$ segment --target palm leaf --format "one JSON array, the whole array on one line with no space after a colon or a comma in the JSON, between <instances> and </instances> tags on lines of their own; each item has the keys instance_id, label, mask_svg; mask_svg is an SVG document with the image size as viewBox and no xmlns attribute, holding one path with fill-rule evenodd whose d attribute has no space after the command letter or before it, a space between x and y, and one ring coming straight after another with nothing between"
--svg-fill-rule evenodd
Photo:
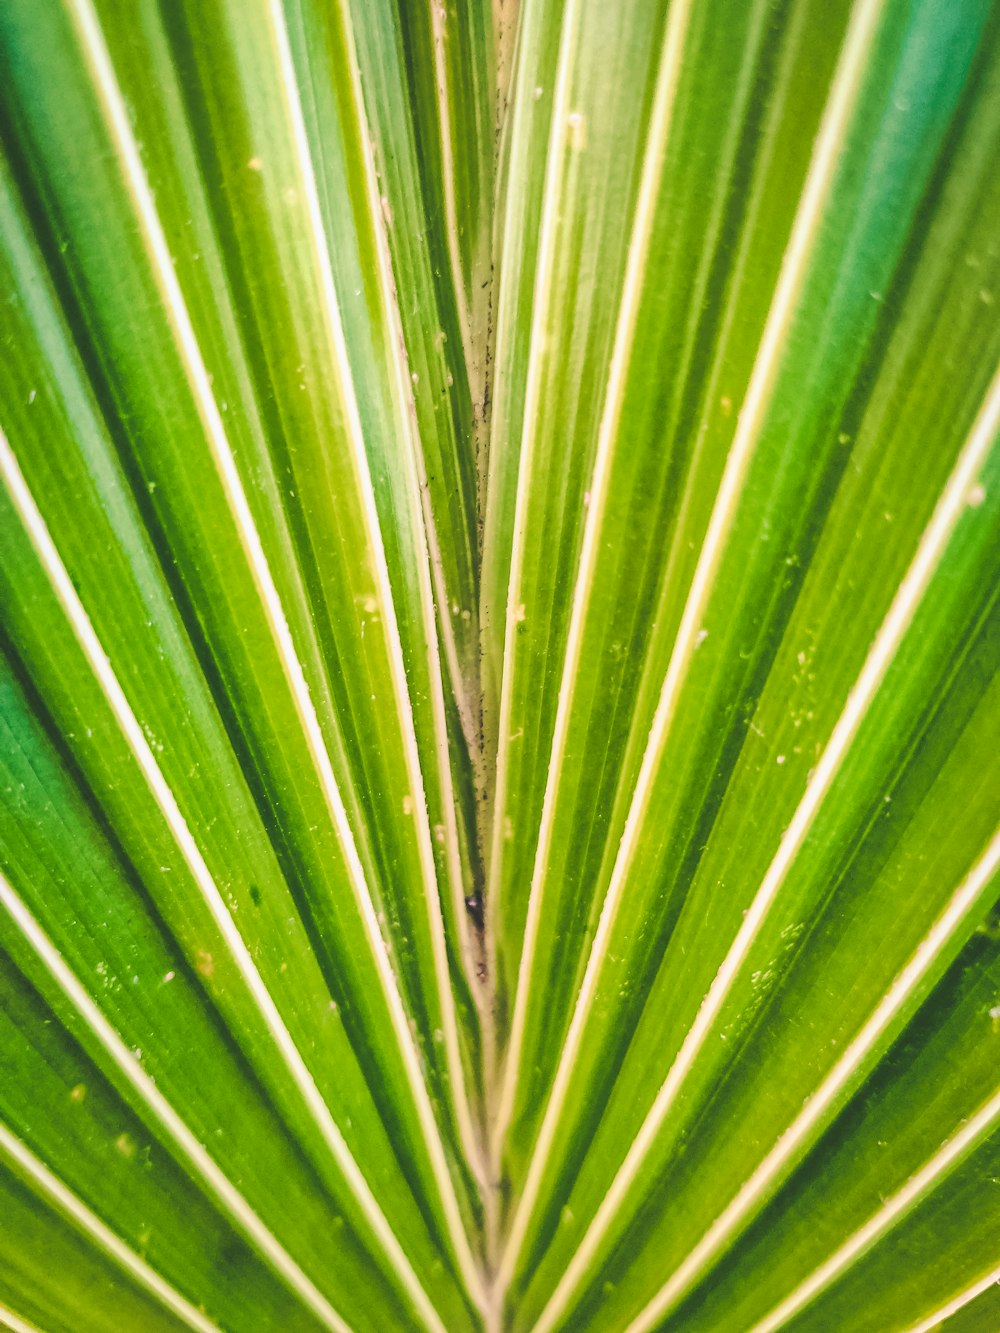
<instances>
[{"instance_id":1,"label":"palm leaf","mask_svg":"<svg viewBox=\"0 0 1000 1333\"><path fill-rule=\"evenodd\" d=\"M0 1323L15 1329L333 1329L718 1331L991 1329L997 1322L998 1149L1000 616L1000 10L988 0L555 0L487 1L149 0L10 0L0 15L0 533Z\"/></svg>"}]
</instances>

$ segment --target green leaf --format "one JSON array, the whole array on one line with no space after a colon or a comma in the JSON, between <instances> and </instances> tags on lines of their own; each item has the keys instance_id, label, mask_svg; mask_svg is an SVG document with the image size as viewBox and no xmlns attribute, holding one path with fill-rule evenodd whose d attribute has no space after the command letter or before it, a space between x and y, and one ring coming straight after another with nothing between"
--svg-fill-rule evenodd
<instances>
[{"instance_id":1,"label":"green leaf","mask_svg":"<svg viewBox=\"0 0 1000 1333\"><path fill-rule=\"evenodd\" d=\"M1000 11L990 0L161 0L9 0L0 20L0 1323L16 1330L279 1329L688 1333L988 1329L998 1315L1000 746Z\"/></svg>"}]
</instances>

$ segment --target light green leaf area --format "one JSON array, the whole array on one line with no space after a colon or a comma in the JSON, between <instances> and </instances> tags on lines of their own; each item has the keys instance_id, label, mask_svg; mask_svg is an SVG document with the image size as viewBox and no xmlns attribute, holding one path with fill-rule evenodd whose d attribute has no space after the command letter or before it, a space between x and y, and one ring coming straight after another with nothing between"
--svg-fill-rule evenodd
<instances>
[{"instance_id":1,"label":"light green leaf area","mask_svg":"<svg viewBox=\"0 0 1000 1333\"><path fill-rule=\"evenodd\" d=\"M48 1333L297 1329L605 1333L989 1333L1000 1324L1000 173L1000 7L981 0L6 0L0 32L0 1327Z\"/></svg>"}]
</instances>

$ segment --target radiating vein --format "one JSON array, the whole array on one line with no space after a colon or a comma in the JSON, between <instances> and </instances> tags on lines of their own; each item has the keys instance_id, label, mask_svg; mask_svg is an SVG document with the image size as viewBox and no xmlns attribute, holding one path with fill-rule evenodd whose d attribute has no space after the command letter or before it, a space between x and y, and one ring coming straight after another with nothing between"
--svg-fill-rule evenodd
<instances>
[{"instance_id":1,"label":"radiating vein","mask_svg":"<svg viewBox=\"0 0 1000 1333\"><path fill-rule=\"evenodd\" d=\"M517 1085L554 818L561 769L565 753L575 680L580 666L584 632L596 568L615 442L623 403L629 360L633 345L662 172L692 0L677 0L669 12L629 252L590 490L590 498L573 601L540 823L503 1081L494 1132L498 1144L502 1143L513 1109ZM541 1179L541 1170L534 1170L535 1161L543 1162L550 1144L543 1142L544 1127L532 1158L532 1166L514 1218L498 1280L502 1286L508 1284Z\"/></svg>"},{"instance_id":2,"label":"radiating vein","mask_svg":"<svg viewBox=\"0 0 1000 1333\"><path fill-rule=\"evenodd\" d=\"M27 1179L64 1216L143 1288L186 1325L198 1333L219 1333L218 1327L188 1301L81 1201L7 1126L0 1122L0 1152L21 1176ZM9 1325L18 1333L21 1329L30 1330L30 1326L14 1317Z\"/></svg>"},{"instance_id":3,"label":"radiating vein","mask_svg":"<svg viewBox=\"0 0 1000 1333\"><path fill-rule=\"evenodd\" d=\"M448 744L446 711L442 685L442 675L436 643L430 646L432 702L435 736L441 780L446 857L461 956L466 978L484 1028L493 1021L478 975L478 959L468 925L458 835L455 795ZM450 603L423 455L418 441L416 446L417 474L432 589L431 625L434 621L434 602L441 610L435 621L439 627L446 671L452 686L452 696L459 719L459 727L474 769L481 769L479 724L472 696L475 687L467 680L460 663L454 629L448 610ZM483 1184L486 1170L482 1147L471 1125L458 1052L457 1029L454 1034L446 1033L449 1061L458 1061L457 1085L461 1090L462 1104L457 1106L463 1142L470 1156L470 1162ZM480 777L477 789L485 785Z\"/></svg>"},{"instance_id":4,"label":"radiating vein","mask_svg":"<svg viewBox=\"0 0 1000 1333\"><path fill-rule=\"evenodd\" d=\"M441 789L448 875L454 897L456 922L460 930L466 919L455 800L450 757L443 676L436 630L440 631L447 670L465 742L474 756L478 740L478 724L458 655L447 590L421 440L415 418L408 409L410 392L405 355L405 337L395 291L392 262L370 142L366 135L363 156L370 215L373 220L383 312L392 334L389 340L398 426L405 438L414 472L408 490L422 558L417 569L423 629L426 635L434 735ZM448 976L444 935L412 708L403 722L412 766L416 772L423 820L420 830L421 853L433 892L432 933L442 1009L446 1022L445 1039L462 1138L474 1169L480 1169L481 1147L472 1126L459 1049L455 1003ZM340 0L350 53L349 72L358 121L368 129L350 14L351 0ZM465 932L462 952L474 996L477 992L475 966ZM407 702L409 697L401 653L398 660L400 685ZM398 644L398 629L393 610L392 631Z\"/></svg>"},{"instance_id":5,"label":"radiating vein","mask_svg":"<svg viewBox=\"0 0 1000 1333\"><path fill-rule=\"evenodd\" d=\"M177 278L122 95L91 0L72 0L72 11L140 222L142 238L161 292L195 401L257 589L347 866L348 876L390 1014L456 1252L473 1282L476 1273L414 1041L345 808L309 689L211 386L211 382ZM375 547L386 617L395 623L374 504L363 450L357 406L348 377L341 382L370 534ZM308 190L310 218L319 208L314 176L299 139L305 135L282 11L275 0L271 8L303 177ZM330 275L332 307L328 307L338 362L346 367L346 351L336 341L340 329ZM397 635L391 653L398 694L400 671L406 684ZM326 286L322 262L319 270Z\"/></svg>"},{"instance_id":6,"label":"radiating vein","mask_svg":"<svg viewBox=\"0 0 1000 1333\"><path fill-rule=\"evenodd\" d=\"M371 385L362 373L355 383L337 286L336 221L324 216L322 123L310 143L309 89L300 87L293 38L297 0L265 0L258 21L269 23L283 130L306 205L304 225L313 266L305 295L316 306L320 364L333 382L356 505L376 580L383 648L399 724L391 740L412 793L419 883L398 888L424 895L448 1084L466 1164L488 1189L528 1075L529 997L536 1003L546 979L537 975L588 623L596 595L613 470L693 0L668 0L582 532L529 886L500 1098L487 1110L489 1143L479 1142L464 1072L442 904L455 911L462 959L478 1004L450 759L445 671L475 765L481 718L450 616L446 575L427 486L427 462L409 406L411 393L347 0L335 0L345 36L344 108L352 97L365 180L356 172L351 187L368 192L388 373L377 363L377 391L389 400L376 419L399 433L406 484L395 489L418 593L395 602L393 517L380 516L375 431L362 416ZM631 891L651 867L646 839L695 671L695 653L722 580L763 448L789 348L797 338L887 0L855 0L717 492L702 497L709 514L635 781L619 793L629 810L593 907L601 911L492 1289L487 1291L462 1218L450 1153L452 1119L432 1101L404 991L372 894L287 613L251 507L93 0L67 0L182 370L180 386L190 391L346 869L345 889L361 918L366 963L370 951L379 1017L399 1048L407 1113L426 1149L438 1202L465 1285L491 1329L534 1225L549 1201L543 1198L581 1055L600 1012L616 935ZM981 502L980 471L1000 438L1000 368L997 371L924 531L895 546L909 565L895 592L895 572L884 599L893 598L844 701L830 697L835 723L816 762L790 794L799 803L762 848L766 868L734 932L718 943L674 1051L650 1070L635 1117L643 1120L535 1326L536 1333L574 1324L575 1306L620 1227L630 1222L655 1152L687 1094L918 617L948 573L944 564L960 522ZM0 473L53 593L310 1119L424 1325L437 1333L445 1326L350 1149L237 925L182 810L182 789L171 790L10 445L0 429ZM966 874L881 995L881 984L868 996L842 1054L824 1059L806 1101L787 1109L788 1128L758 1144L757 1165L743 1163L663 1283L625 1332L652 1333L700 1281L775 1193L894 1036L962 932L982 909L1000 871L1000 830ZM539 128L546 137L535 270L525 274L523 414L505 448L517 447L510 553L493 596L496 612L505 594L487 912L495 925L504 878L505 813L514 799L518 751L511 746L523 602L536 534L527 529L537 486L566 186L563 174L583 0L558 0L551 38L558 42L551 119ZM145 1071L18 893L0 872L0 902L142 1106L197 1182L303 1303L336 1333L348 1328ZM932 1193L1000 1125L1000 1087L824 1261L755 1325L751 1333L776 1333L838 1281ZM49 1203L189 1328L216 1329L0 1121L0 1151ZM447 261L453 282L470 383L476 362L475 290L463 279L455 115L444 45L446 8L430 3ZM1000 1266L911 1327L926 1333L1000 1281ZM406 679L410 649L420 655L420 690ZM0 1304L0 1326L32 1327ZM444 856L435 856L439 795L444 826ZM493 0L501 27L512 0ZM430 702L422 698L424 658L429 667ZM508 208L504 230L516 230L517 209ZM509 491L498 522L511 522ZM240 22L239 6L229 1L228 17Z\"/></svg>"},{"instance_id":7,"label":"radiating vein","mask_svg":"<svg viewBox=\"0 0 1000 1333\"><path fill-rule=\"evenodd\" d=\"M540 1320L539 1333L548 1328L572 1292L622 1204L749 955L752 946L807 835L918 608L961 515L965 512L970 491L1000 429L1000 373L999 369L916 552L800 802L760 886L665 1079L610 1188Z\"/></svg>"},{"instance_id":8,"label":"radiating vein","mask_svg":"<svg viewBox=\"0 0 1000 1333\"><path fill-rule=\"evenodd\" d=\"M339 1333L349 1333L348 1326L269 1230L161 1092L105 1016L5 876L0 871L0 902L110 1059L155 1118L163 1130L235 1224L298 1297L321 1319L325 1326Z\"/></svg>"},{"instance_id":9,"label":"radiating vein","mask_svg":"<svg viewBox=\"0 0 1000 1333\"><path fill-rule=\"evenodd\" d=\"M995 1268L957 1294L948 1301L907 1329L904 1333L931 1333L967 1305L986 1292L992 1286L1000 1286L1000 1263Z\"/></svg>"},{"instance_id":10,"label":"radiating vein","mask_svg":"<svg viewBox=\"0 0 1000 1333\"><path fill-rule=\"evenodd\" d=\"M298 167L305 192L312 247L323 297L322 305L337 369L367 530L372 547L408 773L413 789L418 844L455 1109L470 1150L474 1144L459 1051L455 1002L449 979L443 925L424 786L400 636L356 393L354 388L312 158L282 1L271 0L270 14L283 90L292 127ZM453 1244L472 1294L482 1300L482 1283L466 1234L440 1136L422 1074L417 1051L353 841L325 747L319 759L325 783L336 798L357 867L357 893L364 898L363 909L410 1080ZM428 640L436 649L432 600L427 592L426 567L422 572L423 609ZM354 87L356 109L363 123L363 105L359 88ZM357 84L357 61L351 53L352 84ZM392 357L399 394L399 357ZM350 36L350 17L342 8L345 31ZM369 204L374 218L372 183L369 179ZM415 505L414 517L420 529L421 510ZM317 738L323 743L316 720Z\"/></svg>"},{"instance_id":11,"label":"radiating vein","mask_svg":"<svg viewBox=\"0 0 1000 1333\"><path fill-rule=\"evenodd\" d=\"M447 64L444 49L445 35L444 26L447 12L439 0L428 0L432 24L435 70L435 87L437 95L439 135L442 168L441 172L447 245L458 318L462 334L466 371L471 383L475 359L471 342L472 330L468 294L460 255L456 198L455 175Z\"/></svg>"},{"instance_id":12,"label":"radiating vein","mask_svg":"<svg viewBox=\"0 0 1000 1333\"><path fill-rule=\"evenodd\" d=\"M646 815L654 781L671 726L680 690L692 657L712 584L738 505L743 481L759 437L798 299L838 165L840 148L857 98L867 55L885 0L862 0L855 12L842 51L753 370L661 690L642 763L583 978L525 1186L536 1196L571 1080L577 1052L596 991L618 909ZM520 1247L529 1218L517 1219L512 1243ZM509 1271L516 1260L516 1249L503 1263ZM563 1290L571 1279L568 1272L557 1290Z\"/></svg>"},{"instance_id":13,"label":"radiating vein","mask_svg":"<svg viewBox=\"0 0 1000 1333\"><path fill-rule=\"evenodd\" d=\"M926 1163L895 1193L826 1261L821 1265L783 1301L753 1327L750 1333L772 1333L781 1328L856 1262L894 1226L925 1198L1000 1122L1000 1089L998 1089ZM653 1327L643 1323L642 1328Z\"/></svg>"},{"instance_id":14,"label":"radiating vein","mask_svg":"<svg viewBox=\"0 0 1000 1333\"><path fill-rule=\"evenodd\" d=\"M732 1201L656 1295L629 1327L628 1333L649 1333L678 1301L742 1223L764 1202L770 1187L805 1146L843 1092L848 1089L890 1027L916 993L954 935L982 905L982 897L1000 868L1000 835L999 831L949 900L945 908L847 1049L792 1123Z\"/></svg>"},{"instance_id":15,"label":"radiating vein","mask_svg":"<svg viewBox=\"0 0 1000 1333\"><path fill-rule=\"evenodd\" d=\"M0 1304L0 1326L9 1330L13 1333L44 1333L39 1327L30 1323L4 1305Z\"/></svg>"},{"instance_id":16,"label":"radiating vein","mask_svg":"<svg viewBox=\"0 0 1000 1333\"><path fill-rule=\"evenodd\" d=\"M456 812L448 744L448 731L437 629L439 625L466 739L471 744L475 733L456 650L421 446L408 405L409 388L404 353L404 335L394 291L392 268L369 137L350 14L350 0L340 0L344 29L349 48L348 71L355 110L365 135L362 150L369 209L375 233L382 310L391 330L389 347L397 421L413 471L407 471L407 489L418 546L417 578L420 594L421 626L426 639L432 722L442 800L447 871L454 898L455 921L460 930L466 922ZM451 1086L461 1142L474 1173L482 1180L481 1146L473 1126L460 1050L456 1002L450 981L444 925L416 727L382 538L333 281L328 239L325 234L300 104L293 112L304 167L308 167L307 189L319 263L325 271L323 287L331 320L335 322L335 343L355 416L366 508L376 552L409 775L414 788L418 845L426 890L427 910ZM455 1201L452 1225L457 1228L456 1243L471 1289L482 1299L482 1284L470 1251ZM297 92L286 30L282 63L290 78L289 96ZM461 950L471 985L475 985L474 967L468 947ZM438 593L440 616L435 615L434 573L442 576ZM438 1166L451 1184L442 1154ZM273 0L275 14L281 7Z\"/></svg>"},{"instance_id":17,"label":"radiating vein","mask_svg":"<svg viewBox=\"0 0 1000 1333\"><path fill-rule=\"evenodd\" d=\"M349 1149L246 946L166 780L70 578L5 435L0 430L0 473L49 581L188 868L207 905L243 981L253 999L311 1117L385 1251L430 1328L441 1329L439 1319Z\"/></svg>"},{"instance_id":18,"label":"radiating vein","mask_svg":"<svg viewBox=\"0 0 1000 1333\"><path fill-rule=\"evenodd\" d=\"M492 922L498 919L507 789L515 646L519 619L520 590L527 539L527 510L543 367L546 360L543 329L548 318L554 275L561 181L560 165L565 146L570 87L577 33L578 0L568 0L561 17L560 39L548 140L529 339L526 354L526 379L506 605L492 834L488 874L487 902ZM496 1170L500 1145L493 1131L492 1156ZM494 403L494 420L499 411Z\"/></svg>"}]
</instances>

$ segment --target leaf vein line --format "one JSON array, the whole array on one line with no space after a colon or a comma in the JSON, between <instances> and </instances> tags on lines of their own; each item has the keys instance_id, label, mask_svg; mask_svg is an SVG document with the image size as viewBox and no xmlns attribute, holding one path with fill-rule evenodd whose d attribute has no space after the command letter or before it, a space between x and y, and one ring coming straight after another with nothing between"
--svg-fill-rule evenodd
<instances>
[{"instance_id":1,"label":"leaf vein line","mask_svg":"<svg viewBox=\"0 0 1000 1333\"><path fill-rule=\"evenodd\" d=\"M5 1305L0 1304L0 1327L10 1330L10 1333L43 1333L37 1326L30 1323Z\"/></svg>"},{"instance_id":2,"label":"leaf vein line","mask_svg":"<svg viewBox=\"0 0 1000 1333\"><path fill-rule=\"evenodd\" d=\"M560 20L560 40L547 149L542 206L527 357L527 374L524 399L506 605L495 777L495 791L487 899L491 920L497 920L507 794L512 685L521 583L527 534L526 513L533 458L542 365L547 359L543 343L543 330L551 302L560 193L560 160L563 153L579 4L574 0L569 0ZM498 1167L495 1156L498 1146L493 1139L494 1169Z\"/></svg>"},{"instance_id":3,"label":"leaf vein line","mask_svg":"<svg viewBox=\"0 0 1000 1333\"><path fill-rule=\"evenodd\" d=\"M366 1181L292 1037L225 903L202 853L188 827L175 796L156 761L151 748L69 576L5 435L0 431L0 472L49 581L153 796L239 972L312 1119L390 1259L398 1268L403 1282L422 1292L420 1284Z\"/></svg>"},{"instance_id":4,"label":"leaf vein line","mask_svg":"<svg viewBox=\"0 0 1000 1333\"><path fill-rule=\"evenodd\" d=\"M152 1296L196 1333L218 1333L218 1327L191 1304L160 1274L135 1252L109 1227L4 1124L0 1121L0 1151L13 1166L18 1174L24 1177L56 1207L58 1211ZM31 1328L25 1322L12 1320L10 1326L16 1330ZM0 1317L8 1319L5 1310Z\"/></svg>"},{"instance_id":5,"label":"leaf vein line","mask_svg":"<svg viewBox=\"0 0 1000 1333\"><path fill-rule=\"evenodd\" d=\"M754 1326L750 1333L775 1333L840 1277L914 1208L919 1205L1000 1121L1000 1090L997 1090L955 1134L828 1259L820 1266L785 1300Z\"/></svg>"},{"instance_id":6,"label":"leaf vein line","mask_svg":"<svg viewBox=\"0 0 1000 1333\"><path fill-rule=\"evenodd\" d=\"M1000 868L1000 834L996 835L952 896L944 910L842 1056L803 1109L731 1203L665 1285L629 1327L628 1333L642 1333L655 1327L734 1231L763 1201L767 1190L831 1109L840 1093L849 1087L871 1053L924 980L954 934L981 903L982 895ZM764 1323L754 1333L764 1333Z\"/></svg>"},{"instance_id":7,"label":"leaf vein line","mask_svg":"<svg viewBox=\"0 0 1000 1333\"><path fill-rule=\"evenodd\" d=\"M242 1232L294 1293L330 1328L340 1333L351 1333L348 1326L274 1236L143 1069L8 880L0 872L0 902L94 1036L136 1094L141 1098L176 1148L201 1177L211 1193Z\"/></svg>"},{"instance_id":8,"label":"leaf vein line","mask_svg":"<svg viewBox=\"0 0 1000 1333\"><path fill-rule=\"evenodd\" d=\"M770 309L733 440L663 682L627 818L539 1136L542 1152L534 1154L530 1176L540 1177L554 1138L578 1049L595 995L611 934L679 694L695 645L699 626L761 426L780 357L836 167L839 146L856 96L864 60L882 0L862 0L846 39ZM568 1270L552 1296L553 1303L567 1290L572 1276ZM546 1327L544 1311L539 1329ZM519 1228L526 1231L527 1216Z\"/></svg>"},{"instance_id":9,"label":"leaf vein line","mask_svg":"<svg viewBox=\"0 0 1000 1333\"><path fill-rule=\"evenodd\" d=\"M442 1148L397 984L314 705L226 432L174 267L111 59L91 0L72 0L74 18L141 226L142 238L161 292L182 361L254 580L346 863L348 875L389 1011L449 1222L453 1227L458 1203L452 1208L447 1194L451 1186ZM359 1195L367 1215L397 1265L404 1254L366 1183L367 1201ZM367 477L356 404L348 382L344 392L358 466ZM400 1270L426 1318L437 1316L409 1263L405 1259ZM311 171L303 171L307 185L313 185L309 200L310 218L318 203ZM322 1105L327 1121L334 1123L302 1061L302 1067ZM273 3L271 13L285 38L284 20ZM365 512L374 503L369 481ZM335 305L330 311L336 333L339 327ZM304 134L304 127L293 123L293 129Z\"/></svg>"},{"instance_id":10,"label":"leaf vein line","mask_svg":"<svg viewBox=\"0 0 1000 1333\"><path fill-rule=\"evenodd\" d=\"M348 410L366 518L375 555L397 706L408 772L413 788L416 830L439 1003L441 1008L449 1076L460 1137L472 1165L478 1161L478 1146L473 1129L459 1046L457 1008L450 982L441 901L413 709L385 549L341 317L316 177L281 0L272 0L271 9L285 90L294 127L299 164L305 185L314 253L320 273L325 308ZM435 741L443 796L447 864L452 882L460 886L461 874L447 744L446 721L430 571L428 537L415 469L420 455L409 416L401 323L394 318L393 283L386 239L380 224L381 213L348 0L341 0L340 10L349 51L349 72L355 112L364 131L363 156L370 217L375 234L383 312L393 333L389 358L394 380L397 420L407 445L407 483L413 521L420 543L417 573L423 629L426 640ZM400 1041L410 1044L405 1057L410 1066L421 1120L450 1232L467 1282L478 1303L486 1300L482 1282L464 1227L439 1132L422 1078L417 1053L400 1003L398 1018Z\"/></svg>"},{"instance_id":11,"label":"leaf vein line","mask_svg":"<svg viewBox=\"0 0 1000 1333\"><path fill-rule=\"evenodd\" d=\"M598 441L579 568L575 588L534 863L503 1084L496 1123L497 1155L513 1110L542 905L561 766L567 743L573 688L580 665L586 617L594 580L616 436L623 405L629 358L636 333L643 277L655 220L657 195L662 175L692 4L690 0L678 0L669 12L636 211ZM533 1152L526 1184L516 1210L500 1270L499 1283L504 1287L510 1280L540 1184L554 1129L554 1117L546 1116ZM559 1105L565 1093L558 1076L549 1103ZM568 1085L570 1068L561 1064L562 1081Z\"/></svg>"},{"instance_id":12,"label":"leaf vein line","mask_svg":"<svg viewBox=\"0 0 1000 1333\"><path fill-rule=\"evenodd\" d=\"M932 517L825 748L774 857L641 1128L550 1303L554 1310L569 1295L618 1211L748 957L750 949L825 798L908 629L966 505L968 492L1000 428L1000 373L999 369ZM537 1333L551 1326L542 1316Z\"/></svg>"},{"instance_id":13,"label":"leaf vein line","mask_svg":"<svg viewBox=\"0 0 1000 1333\"><path fill-rule=\"evenodd\" d=\"M1000 1285L1000 1263L995 1268L967 1287L908 1329L906 1333L932 1333L963 1308L985 1292L992 1286Z\"/></svg>"}]
</instances>

